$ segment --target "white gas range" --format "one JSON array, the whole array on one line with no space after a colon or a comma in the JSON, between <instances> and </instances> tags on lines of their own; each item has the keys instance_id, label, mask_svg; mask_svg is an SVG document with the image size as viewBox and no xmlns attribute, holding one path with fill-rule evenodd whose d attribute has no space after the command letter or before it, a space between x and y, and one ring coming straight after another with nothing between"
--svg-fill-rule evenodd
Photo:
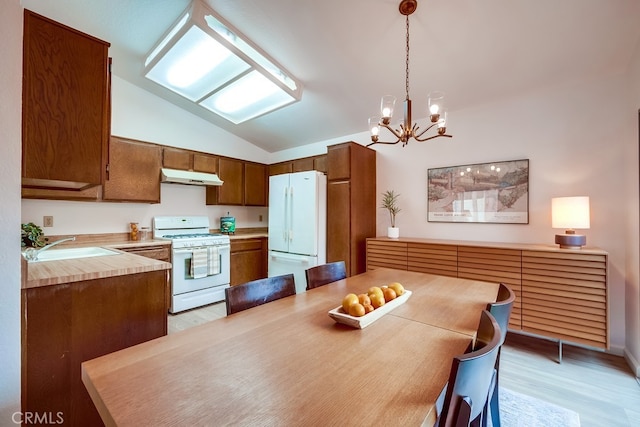
<instances>
[{"instance_id":1,"label":"white gas range","mask_svg":"<svg viewBox=\"0 0 640 427\"><path fill-rule=\"evenodd\" d=\"M229 287L230 279L230 240L228 235L209 233L209 218L205 216L185 216L179 217L168 216L164 217L155 217L153 221L153 237L157 239L171 239L172 245L171 303L169 311L174 313L225 300L225 288Z\"/></svg>"}]
</instances>

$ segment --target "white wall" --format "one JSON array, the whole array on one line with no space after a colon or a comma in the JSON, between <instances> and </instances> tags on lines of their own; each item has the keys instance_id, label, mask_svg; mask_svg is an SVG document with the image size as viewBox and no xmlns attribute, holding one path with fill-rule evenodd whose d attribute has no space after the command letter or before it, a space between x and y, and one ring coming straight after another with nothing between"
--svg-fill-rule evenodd
<instances>
[{"instance_id":1,"label":"white wall","mask_svg":"<svg viewBox=\"0 0 640 427\"><path fill-rule=\"evenodd\" d=\"M20 361L21 353L20 330L20 266L18 249L20 222L21 109L22 55L22 8L19 0L0 0L0 58L3 58L0 67L0 190L3 205L0 209L0 269L2 273L0 285L0 425L12 425L12 414L20 410Z\"/></svg>"},{"instance_id":2,"label":"white wall","mask_svg":"<svg viewBox=\"0 0 640 427\"><path fill-rule=\"evenodd\" d=\"M636 49L632 64L628 73L631 98L626 116L631 124L631 132L628 142L626 162L626 174L625 181L627 185L625 198L628 202L626 209L628 213L627 224L627 255L625 312L626 316L626 357L632 366L635 366L636 376L640 377L640 234L639 179L640 175L639 164L639 158L640 130L638 126L640 103L640 43Z\"/></svg>"}]
</instances>

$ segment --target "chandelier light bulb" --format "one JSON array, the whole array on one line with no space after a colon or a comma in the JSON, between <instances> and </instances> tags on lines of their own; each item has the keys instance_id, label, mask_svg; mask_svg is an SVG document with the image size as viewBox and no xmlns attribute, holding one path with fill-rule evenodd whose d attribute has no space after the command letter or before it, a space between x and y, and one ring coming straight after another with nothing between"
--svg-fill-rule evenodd
<instances>
[{"instance_id":1,"label":"chandelier light bulb","mask_svg":"<svg viewBox=\"0 0 640 427\"><path fill-rule=\"evenodd\" d=\"M389 120L393 115L396 99L394 96L388 95L384 95L381 100L381 115L384 122L388 124Z\"/></svg>"},{"instance_id":2,"label":"chandelier light bulb","mask_svg":"<svg viewBox=\"0 0 640 427\"><path fill-rule=\"evenodd\" d=\"M371 116L368 121L370 133L372 138L377 138L378 137L380 128L379 127L380 117L376 116Z\"/></svg>"}]
</instances>

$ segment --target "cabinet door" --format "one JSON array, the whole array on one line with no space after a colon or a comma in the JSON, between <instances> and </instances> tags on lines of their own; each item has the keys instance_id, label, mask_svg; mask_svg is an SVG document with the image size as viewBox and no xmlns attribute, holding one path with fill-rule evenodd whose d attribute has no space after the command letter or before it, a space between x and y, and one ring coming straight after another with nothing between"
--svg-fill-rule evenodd
<instances>
[{"instance_id":1,"label":"cabinet door","mask_svg":"<svg viewBox=\"0 0 640 427\"><path fill-rule=\"evenodd\" d=\"M218 175L224 182L223 186L211 187L207 187L207 204L228 205L242 205L244 200L244 162L239 160L224 158L219 158L219 164Z\"/></svg>"},{"instance_id":2,"label":"cabinet door","mask_svg":"<svg viewBox=\"0 0 640 427\"><path fill-rule=\"evenodd\" d=\"M82 189L94 185L101 185L109 132L109 70L108 50L109 44L31 12L25 9L24 15L23 102L23 129L22 176L24 185L42 185L49 187Z\"/></svg>"},{"instance_id":3,"label":"cabinet door","mask_svg":"<svg viewBox=\"0 0 640 427\"><path fill-rule=\"evenodd\" d=\"M231 286L242 284L251 281L267 277L266 261L267 247L266 239L261 238L259 239L244 239L232 240L231 245L231 275L230 282Z\"/></svg>"},{"instance_id":4,"label":"cabinet door","mask_svg":"<svg viewBox=\"0 0 640 427\"><path fill-rule=\"evenodd\" d=\"M283 162L279 163L273 164L269 166L269 174L270 176L275 175L284 174L293 172L293 162Z\"/></svg>"},{"instance_id":5,"label":"cabinet door","mask_svg":"<svg viewBox=\"0 0 640 427\"><path fill-rule=\"evenodd\" d=\"M522 327L524 331L604 349L609 348L607 286L607 256L603 254L566 252L522 251Z\"/></svg>"},{"instance_id":6,"label":"cabinet door","mask_svg":"<svg viewBox=\"0 0 640 427\"><path fill-rule=\"evenodd\" d=\"M103 200L156 203L160 203L160 175L162 148L159 146L121 138L111 137L109 149L109 171L103 187Z\"/></svg>"},{"instance_id":7,"label":"cabinet door","mask_svg":"<svg viewBox=\"0 0 640 427\"><path fill-rule=\"evenodd\" d=\"M330 207L327 217L327 262L344 261L346 266L347 276L351 275L352 262L351 257L351 224L350 181L341 181L327 183L327 202Z\"/></svg>"},{"instance_id":8,"label":"cabinet door","mask_svg":"<svg viewBox=\"0 0 640 427\"><path fill-rule=\"evenodd\" d=\"M194 153L193 158L193 170L198 172L213 173L218 173L218 166L219 158L216 156L197 153Z\"/></svg>"},{"instance_id":9,"label":"cabinet door","mask_svg":"<svg viewBox=\"0 0 640 427\"><path fill-rule=\"evenodd\" d=\"M267 206L267 166L260 164L248 162L244 164L244 204L248 206Z\"/></svg>"},{"instance_id":10,"label":"cabinet door","mask_svg":"<svg viewBox=\"0 0 640 427\"><path fill-rule=\"evenodd\" d=\"M191 170L193 166L192 165L193 154L190 151L177 148L163 147L163 156L162 163L163 167L171 169L186 170Z\"/></svg>"},{"instance_id":11,"label":"cabinet door","mask_svg":"<svg viewBox=\"0 0 640 427\"><path fill-rule=\"evenodd\" d=\"M313 169L322 172L326 173L327 171L327 155L323 155L319 156L316 156L313 160Z\"/></svg>"},{"instance_id":12,"label":"cabinet door","mask_svg":"<svg viewBox=\"0 0 640 427\"><path fill-rule=\"evenodd\" d=\"M327 180L349 179L351 176L351 150L350 143L346 143L328 147L327 162L330 166L327 170Z\"/></svg>"},{"instance_id":13,"label":"cabinet door","mask_svg":"<svg viewBox=\"0 0 640 427\"><path fill-rule=\"evenodd\" d=\"M312 157L306 157L308 158L303 158L294 160L293 163L293 173L298 172L309 171L313 170L314 166L314 162Z\"/></svg>"}]
</instances>

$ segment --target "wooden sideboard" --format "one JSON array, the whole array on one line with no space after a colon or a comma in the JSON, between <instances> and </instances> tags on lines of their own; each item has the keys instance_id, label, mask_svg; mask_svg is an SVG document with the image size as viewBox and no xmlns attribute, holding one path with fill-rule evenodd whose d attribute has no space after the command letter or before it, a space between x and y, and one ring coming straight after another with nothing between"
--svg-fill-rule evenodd
<instances>
[{"instance_id":1,"label":"wooden sideboard","mask_svg":"<svg viewBox=\"0 0 640 427\"><path fill-rule=\"evenodd\" d=\"M586 248L574 250L563 249L550 245L518 244L437 240L413 238L391 239L381 237L367 239L367 270L384 267L493 282L506 283L517 295L509 326L511 331L522 332L602 349L609 349L608 316L608 252L595 248Z\"/></svg>"}]
</instances>

